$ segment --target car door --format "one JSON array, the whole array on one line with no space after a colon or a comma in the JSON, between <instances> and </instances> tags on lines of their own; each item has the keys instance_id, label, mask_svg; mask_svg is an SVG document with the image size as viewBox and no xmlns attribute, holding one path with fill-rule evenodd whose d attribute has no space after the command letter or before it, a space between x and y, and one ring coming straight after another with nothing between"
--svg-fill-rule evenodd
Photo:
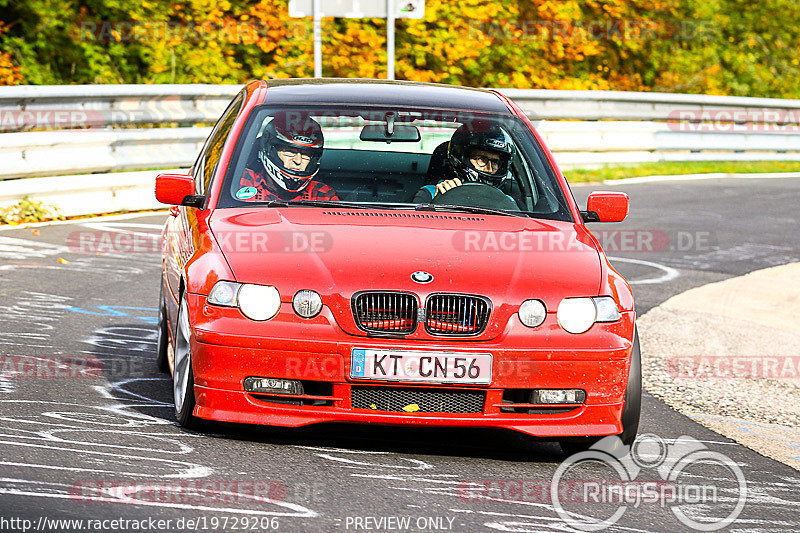
<instances>
[{"instance_id":1,"label":"car door","mask_svg":"<svg viewBox=\"0 0 800 533\"><path fill-rule=\"evenodd\" d=\"M174 323L180 296L180 285L186 263L193 256L202 237L199 233L197 221L197 208L182 206L170 211L171 215L167 234L166 253L167 268L166 268L168 291L171 297L167 298L167 311L170 322ZM245 102L245 94L243 90L234 98L213 128L190 172L195 181L195 194L205 195L210 188L223 148L230 134L233 125Z\"/></svg>"}]
</instances>

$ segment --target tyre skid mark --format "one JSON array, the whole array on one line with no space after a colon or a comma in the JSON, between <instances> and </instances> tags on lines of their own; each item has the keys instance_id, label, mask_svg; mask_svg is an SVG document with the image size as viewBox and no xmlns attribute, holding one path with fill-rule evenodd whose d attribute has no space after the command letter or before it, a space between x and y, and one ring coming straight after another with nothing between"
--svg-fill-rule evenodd
<instances>
[{"instance_id":1,"label":"tyre skid mark","mask_svg":"<svg viewBox=\"0 0 800 533\"><path fill-rule=\"evenodd\" d=\"M0 482L0 494L65 499L75 498L65 490L73 485L54 484L37 472L51 475L82 473L108 479L97 483L113 485L113 493L98 493L87 500L93 502L259 516L314 517L318 514L309 508L287 501L277 501L233 488L230 492L217 492L229 501L246 502L235 507L216 501L212 493L210 500L188 503L184 500L153 501L136 493L149 486L181 489L184 483L208 478L215 470L211 467L185 459L197 457L191 439L199 437L175 428L176 423L166 418L151 416L136 410L173 408L171 403L150 397L133 388L138 385L169 381L163 377L136 376L141 372L137 367L132 376L96 385L86 384L101 402L98 406L66 401L33 400L10 398L0 401L0 411L35 410L29 416L0 416L0 449L4 453L0 466L26 473L25 487L9 486L10 479ZM100 358L107 373L116 374L111 362L149 361L155 348L155 332L153 326L108 326L97 330L84 341L92 349L79 351L82 356ZM53 309L51 295L25 295L36 303L25 308L18 305L11 317L12 322L23 324L32 316L43 316L41 333L17 335L17 339L34 339L36 344L52 344L49 334L71 305L69 299L61 300L57 309ZM35 309L45 297L50 301L50 314ZM68 380L65 384L85 391L82 380ZM174 480L178 485L165 485L157 480ZM152 428L166 426L166 433L153 432ZM51 388L55 382L44 380L42 384ZM132 367L121 367L130 376ZM88 486L87 490L94 490L90 480ZM37 355L36 360L49 360Z\"/></svg>"},{"instance_id":2,"label":"tyre skid mark","mask_svg":"<svg viewBox=\"0 0 800 533\"><path fill-rule=\"evenodd\" d=\"M69 452L77 454L85 454L93 456L108 457L115 459L130 459L133 464L139 464L135 461L142 461L154 463L160 463L168 466L181 468L177 473L167 474L163 474L159 477L168 478L185 479L206 477L212 473L213 469L209 467L187 462L137 455L131 455L76 448L71 448L59 446L52 446L44 444L26 443L4 440L0 440L0 445L13 446L18 446L30 448L56 450L62 452ZM143 473L125 473L128 475L147 476L151 476L151 474Z\"/></svg>"}]
</instances>

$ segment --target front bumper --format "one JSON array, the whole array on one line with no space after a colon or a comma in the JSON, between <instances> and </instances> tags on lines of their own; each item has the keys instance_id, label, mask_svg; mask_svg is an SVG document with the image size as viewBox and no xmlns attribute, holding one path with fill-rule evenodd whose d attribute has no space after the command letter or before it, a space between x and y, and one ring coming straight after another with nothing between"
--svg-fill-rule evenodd
<instances>
[{"instance_id":1,"label":"front bumper","mask_svg":"<svg viewBox=\"0 0 800 533\"><path fill-rule=\"evenodd\" d=\"M590 342L586 335L572 336L557 328L541 326L542 330L526 337L508 334L489 342L468 342L448 340L424 343L402 339L353 337L337 330L331 316L323 311L314 327L318 335L298 335L294 328L298 325L290 310L280 335L255 336L250 332L231 333L231 319L209 313L202 296L190 295L190 308L202 310L193 325L191 341L196 403L194 416L210 420L291 427L327 422L397 425L506 428L541 437L559 437L619 434L630 360L634 313L626 313L618 323L594 326ZM486 386L400 383L350 378L350 352L355 347L493 353L492 383ZM354 408L351 394L353 386L392 387L483 391L485 398L482 411L477 413L388 412ZM250 376L293 379L324 383L331 387L325 405L290 405L269 401L244 391L243 380ZM503 394L506 389L533 389L538 388L578 388L586 391L586 401L566 412L503 412Z\"/></svg>"}]
</instances>

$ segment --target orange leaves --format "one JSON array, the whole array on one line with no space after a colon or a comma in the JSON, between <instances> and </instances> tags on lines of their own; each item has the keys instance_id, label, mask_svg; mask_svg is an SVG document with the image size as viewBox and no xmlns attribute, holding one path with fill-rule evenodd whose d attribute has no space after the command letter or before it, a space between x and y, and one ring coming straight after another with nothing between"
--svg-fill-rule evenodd
<instances>
[{"instance_id":1,"label":"orange leaves","mask_svg":"<svg viewBox=\"0 0 800 533\"><path fill-rule=\"evenodd\" d=\"M11 53L0 50L0 85L14 85L20 83L23 78L20 67L14 64ZM7 30L7 25L2 21L0 21L0 36Z\"/></svg>"},{"instance_id":2,"label":"orange leaves","mask_svg":"<svg viewBox=\"0 0 800 533\"><path fill-rule=\"evenodd\" d=\"M800 3L787 0L767 0L744 11L731 2L686 0L426 0L426 18L396 20L396 78L467 85L523 88L656 90L796 97L800 86L799 34L788 21L800 18ZM311 18L288 18L288 0L144 0L137 2L99 0L87 2L8 2L0 26L0 84L35 83L243 83L254 78L308 77L313 74L313 35ZM386 77L386 27L383 19L323 19L323 71L325 76Z\"/></svg>"},{"instance_id":3,"label":"orange leaves","mask_svg":"<svg viewBox=\"0 0 800 533\"><path fill-rule=\"evenodd\" d=\"M14 65L10 54L6 52L0 52L0 85L15 85L21 82L23 78L20 67Z\"/></svg>"}]
</instances>

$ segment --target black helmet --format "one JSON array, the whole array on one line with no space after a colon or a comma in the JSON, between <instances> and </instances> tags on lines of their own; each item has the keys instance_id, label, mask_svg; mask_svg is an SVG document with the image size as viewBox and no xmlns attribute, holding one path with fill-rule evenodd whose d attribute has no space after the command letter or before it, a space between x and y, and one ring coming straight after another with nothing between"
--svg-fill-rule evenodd
<instances>
[{"instance_id":1,"label":"black helmet","mask_svg":"<svg viewBox=\"0 0 800 533\"><path fill-rule=\"evenodd\" d=\"M307 186L311 179L319 170L324 140L320 125L305 113L288 111L281 111L264 127L260 140L258 157L267 173L279 188L292 192L299 192ZM310 157L308 165L302 170L287 168L278 156L277 151L287 149L296 150Z\"/></svg>"},{"instance_id":2,"label":"black helmet","mask_svg":"<svg viewBox=\"0 0 800 533\"><path fill-rule=\"evenodd\" d=\"M514 147L508 135L497 125L488 124L484 123L464 124L455 131L449 143L447 160L453 174L465 182L479 182L491 185L498 186L505 178L508 172L510 159L514 153ZM494 173L490 173L476 169L470 160L470 154L475 149L481 149L498 155L500 160L497 171Z\"/></svg>"}]
</instances>

